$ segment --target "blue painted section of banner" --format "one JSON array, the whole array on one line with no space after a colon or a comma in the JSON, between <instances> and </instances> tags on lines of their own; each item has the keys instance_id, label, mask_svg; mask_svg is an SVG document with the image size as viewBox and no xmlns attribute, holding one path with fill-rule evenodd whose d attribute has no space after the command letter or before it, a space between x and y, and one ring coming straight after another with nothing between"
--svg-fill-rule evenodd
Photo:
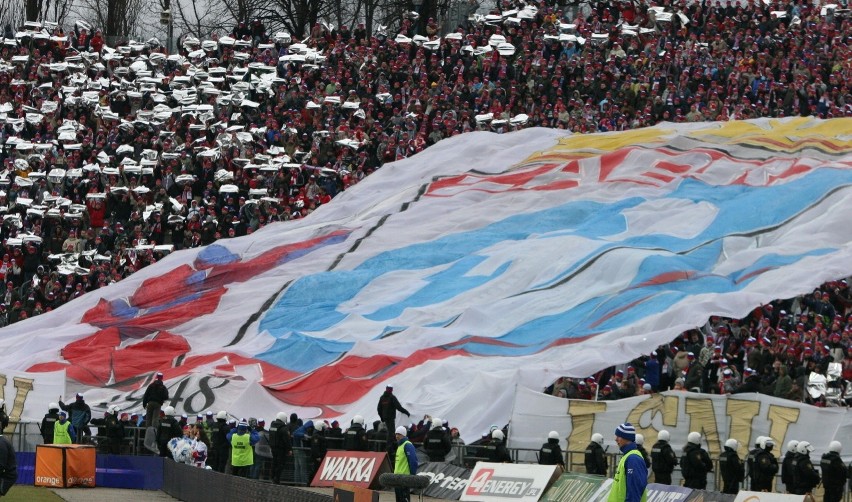
<instances>
[{"instance_id":1,"label":"blue painted section of banner","mask_svg":"<svg viewBox=\"0 0 852 502\"><path fill-rule=\"evenodd\" d=\"M382 276L403 271L437 269L422 278L423 286L402 298L396 298L361 316L377 323L372 339L380 338L387 324L394 325L406 309L426 308L448 302L499 279L511 267L511 262L498 264L490 274L475 273L475 269L489 258L489 248L504 242L575 236L599 243L594 250L537 284L529 286L528 291L554 286L608 253L630 250L646 253L628 287L616 294L594 298L561 312L539 317L492 338L491 343L462 339L451 348L482 356L523 356L537 353L568 339L592 337L601 333L628 326L699 294L728 294L742 291L764 271L788 266L809 257L828 255L838 250L831 248L814 248L800 253L763 255L739 269L720 274L713 269L723 251L722 240L732 236L746 236L793 224L795 218L819 202L825 195L852 183L852 170L820 169L792 182L764 187L739 185L713 186L695 179L686 179L662 198L712 206L712 219L694 236L680 237L657 232L620 236L629 230L627 213L652 200L636 196L608 203L578 200L544 210L512 216L478 228L391 249L363 262L354 270L337 270L304 276L293 283L260 322L260 331L267 330L274 338L292 338L258 357L287 369L305 372L334 360L346 352L347 346L317 346L310 335L340 325L351 315L346 305ZM291 348L295 332L302 357L281 357L279 348Z\"/></svg>"},{"instance_id":2,"label":"blue painted section of banner","mask_svg":"<svg viewBox=\"0 0 852 502\"><path fill-rule=\"evenodd\" d=\"M146 490L160 490L163 485L163 458L151 456L106 455L97 454L96 459L96 486L101 487ZM35 452L17 452L18 473L17 484L24 485L34 485Z\"/></svg>"}]
</instances>

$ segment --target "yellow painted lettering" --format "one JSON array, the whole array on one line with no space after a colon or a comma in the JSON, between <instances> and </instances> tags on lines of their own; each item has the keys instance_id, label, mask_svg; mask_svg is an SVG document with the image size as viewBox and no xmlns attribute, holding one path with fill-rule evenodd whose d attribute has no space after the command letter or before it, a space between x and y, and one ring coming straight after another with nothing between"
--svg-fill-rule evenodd
<instances>
[{"instance_id":1,"label":"yellow painted lettering","mask_svg":"<svg viewBox=\"0 0 852 502\"><path fill-rule=\"evenodd\" d=\"M760 402L735 399L728 399L726 412L731 421L729 434L729 438L735 438L739 443L739 447L738 451L741 455L745 455L749 449L753 420L760 410Z\"/></svg>"},{"instance_id":2,"label":"yellow painted lettering","mask_svg":"<svg viewBox=\"0 0 852 502\"><path fill-rule=\"evenodd\" d=\"M591 436L594 430L595 414L606 412L607 406L606 402L601 402L576 400L570 400L568 408L568 414L571 420L571 432L568 438L568 450L576 450L585 449L586 445L591 441Z\"/></svg>"},{"instance_id":3,"label":"yellow painted lettering","mask_svg":"<svg viewBox=\"0 0 852 502\"><path fill-rule=\"evenodd\" d=\"M708 399L704 399L686 398L686 412L689 416L689 432L697 431L705 438L708 446L708 452L714 457L719 455L721 447L718 428L712 400Z\"/></svg>"}]
</instances>

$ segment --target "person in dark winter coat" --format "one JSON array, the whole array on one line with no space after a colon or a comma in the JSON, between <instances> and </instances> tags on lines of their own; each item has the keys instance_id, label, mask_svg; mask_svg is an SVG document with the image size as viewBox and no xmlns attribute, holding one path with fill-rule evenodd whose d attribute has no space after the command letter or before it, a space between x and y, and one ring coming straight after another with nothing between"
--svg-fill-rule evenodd
<instances>
[{"instance_id":1,"label":"person in dark winter coat","mask_svg":"<svg viewBox=\"0 0 852 502\"><path fill-rule=\"evenodd\" d=\"M352 421L352 425L348 428L344 434L343 445L343 449L349 451L368 451L369 447L367 440L367 434L364 428L364 418L360 415L356 415Z\"/></svg>"},{"instance_id":2,"label":"person in dark winter coat","mask_svg":"<svg viewBox=\"0 0 852 502\"><path fill-rule=\"evenodd\" d=\"M840 456L842 446L839 441L832 441L829 445L829 451L824 454L821 459L820 466L825 492L824 493L824 502L840 502L843 497L844 488L847 472L846 468Z\"/></svg>"},{"instance_id":3,"label":"person in dark winter coat","mask_svg":"<svg viewBox=\"0 0 852 502\"><path fill-rule=\"evenodd\" d=\"M393 387L389 385L386 388L384 393L380 396L377 406L377 411L380 419L385 425L388 432L387 443L388 451L396 449L395 426L396 413L400 412L410 417L409 411L404 408L393 393Z\"/></svg>"},{"instance_id":4,"label":"person in dark winter coat","mask_svg":"<svg viewBox=\"0 0 852 502\"><path fill-rule=\"evenodd\" d=\"M603 441L603 436L599 433L593 434L590 442L585 451L585 465L587 474L592 474L606 476L608 471L607 464L602 445Z\"/></svg>"},{"instance_id":5,"label":"person in dark winter coat","mask_svg":"<svg viewBox=\"0 0 852 502\"><path fill-rule=\"evenodd\" d=\"M787 492L790 493L795 493L794 473L795 465L794 463L797 453L798 440L790 440L787 445L787 450L782 462L781 473L781 480L784 485Z\"/></svg>"},{"instance_id":6,"label":"person in dark winter coat","mask_svg":"<svg viewBox=\"0 0 852 502\"><path fill-rule=\"evenodd\" d=\"M160 410L163 405L169 398L169 392L163 382L163 373L158 372L154 381L147 387L143 397L143 406L146 411L145 421L147 426L157 428L159 424L159 420Z\"/></svg>"},{"instance_id":7,"label":"person in dark winter coat","mask_svg":"<svg viewBox=\"0 0 852 502\"><path fill-rule=\"evenodd\" d=\"M431 462L444 462L446 457L452 449L452 444L448 432L444 429L441 419L433 417L429 431L426 434L424 442L424 448Z\"/></svg>"},{"instance_id":8,"label":"person in dark winter coat","mask_svg":"<svg viewBox=\"0 0 852 502\"><path fill-rule=\"evenodd\" d=\"M269 441L273 456L271 479L276 484L280 484L282 475L285 471L287 461L292 455L292 441L286 420L287 416L284 412L278 414L275 420L270 424L269 433Z\"/></svg>"},{"instance_id":9,"label":"person in dark winter coat","mask_svg":"<svg viewBox=\"0 0 852 502\"><path fill-rule=\"evenodd\" d=\"M740 483L744 480L745 468L737 453L738 443L735 439L728 439L725 444L724 449L719 458L719 468L723 483L723 488L722 493L729 494L738 494L740 487Z\"/></svg>"},{"instance_id":10,"label":"person in dark winter coat","mask_svg":"<svg viewBox=\"0 0 852 502\"><path fill-rule=\"evenodd\" d=\"M60 410L58 403L50 403L49 406L48 413L43 418L40 429L43 440L43 444L48 445L53 443L54 429L54 424L60 419L58 414Z\"/></svg>"},{"instance_id":11,"label":"person in dark winter coat","mask_svg":"<svg viewBox=\"0 0 852 502\"><path fill-rule=\"evenodd\" d=\"M547 442L543 444L539 451L539 464L544 465L558 465L564 469L565 467L563 455L559 441L559 435L557 431L550 431Z\"/></svg>"},{"instance_id":12,"label":"person in dark winter coat","mask_svg":"<svg viewBox=\"0 0 852 502\"><path fill-rule=\"evenodd\" d=\"M779 468L776 458L771 452L774 446L774 442L771 438L763 437L760 444L760 449L755 455L751 473L751 490L756 492L765 491L771 491Z\"/></svg>"},{"instance_id":13,"label":"person in dark winter coat","mask_svg":"<svg viewBox=\"0 0 852 502\"><path fill-rule=\"evenodd\" d=\"M815 449L806 441L800 441L797 447L798 454L795 460L794 480L797 495L805 495L813 492L814 488L818 485L821 479L818 473L811 462L809 455Z\"/></svg>"},{"instance_id":14,"label":"person in dark winter coat","mask_svg":"<svg viewBox=\"0 0 852 502\"><path fill-rule=\"evenodd\" d=\"M690 432L687 439L688 442L684 448L684 453L681 457L680 464L684 480L684 487L702 490L706 488L707 482L707 474L712 471L713 465L709 455L700 445L701 437L700 433L696 432Z\"/></svg>"},{"instance_id":15,"label":"person in dark winter coat","mask_svg":"<svg viewBox=\"0 0 852 502\"><path fill-rule=\"evenodd\" d=\"M672 473L678 462L677 456L669 444L670 434L667 430L661 430L658 434L658 440L653 446L651 451L652 469L654 473L654 478L656 483L670 485L672 482Z\"/></svg>"}]
</instances>

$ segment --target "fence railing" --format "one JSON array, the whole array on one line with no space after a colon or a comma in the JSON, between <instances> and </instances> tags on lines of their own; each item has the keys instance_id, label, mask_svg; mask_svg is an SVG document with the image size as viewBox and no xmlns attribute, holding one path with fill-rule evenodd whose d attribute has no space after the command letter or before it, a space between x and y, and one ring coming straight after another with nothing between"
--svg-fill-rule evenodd
<instances>
[{"instance_id":1,"label":"fence railing","mask_svg":"<svg viewBox=\"0 0 852 502\"><path fill-rule=\"evenodd\" d=\"M292 456L285 461L281 483L299 486L304 486L310 484L313 472L318 466L311 464L309 448L294 447ZM115 453L131 455L156 455L144 447L145 428L137 427L125 427L126 435L117 452L108 450L106 438L97 435L92 426L93 434L87 441L97 446L105 453ZM32 422L11 422L5 433L18 452L33 452L38 444L42 444L39 424ZM488 459L477 455L479 448L475 445L454 445L452 451L446 458L446 462L463 467L473 468L477 461L484 461ZM563 452L567 470L574 472L585 472L585 450ZM251 475L253 479L272 480L272 458L255 456L256 466ZM518 448L508 448L514 463L538 463L538 450ZM713 472L708 475L707 490L712 491L721 490L722 484L718 459L713 459ZM614 452L606 452L609 477L613 475L621 454ZM370 451L379 452L386 451L386 440L372 440L368 442ZM327 438L328 450L342 450L342 438ZM680 485L683 478L678 466L672 474L672 484ZM784 493L784 486L780 483L780 473L776 477L775 492ZM428 457L417 442L419 457L426 461ZM843 500L849 502L852 497L847 487Z\"/></svg>"}]
</instances>

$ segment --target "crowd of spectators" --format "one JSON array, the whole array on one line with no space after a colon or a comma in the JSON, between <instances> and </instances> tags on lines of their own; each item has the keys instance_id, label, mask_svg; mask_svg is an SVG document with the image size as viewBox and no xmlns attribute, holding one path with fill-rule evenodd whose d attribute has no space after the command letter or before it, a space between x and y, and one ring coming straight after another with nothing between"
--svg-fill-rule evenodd
<instances>
[{"instance_id":1,"label":"crowd of spectators","mask_svg":"<svg viewBox=\"0 0 852 502\"><path fill-rule=\"evenodd\" d=\"M213 34L206 41L184 36L172 55L156 40L108 46L100 31L80 22L66 29L59 25L28 23L16 31L7 25L0 54L0 152L3 223L0 232L0 326L48 311L76 297L119 280L172 252L250 233L272 222L301 218L386 163L408 157L449 136L475 130L502 132L533 126L564 128L578 133L630 129L665 121L729 120L765 116L815 115L823 118L852 115L849 19L845 6L821 7L804 1L708 2L663 1L660 5L614 1L566 5L546 0L525 4L504 1L494 11L447 32L432 19L403 19L396 30L368 33L364 27L332 29L318 23L301 43L285 33L269 33L260 21L239 25L229 34Z\"/></svg>"},{"instance_id":2,"label":"crowd of spectators","mask_svg":"<svg viewBox=\"0 0 852 502\"><path fill-rule=\"evenodd\" d=\"M827 282L812 293L791 299L774 301L756 309L743 319L712 317L702 328L687 331L670 343L659 347L651 354L634 360L624 369L612 367L585 379L561 378L546 389L548 393L564 398L610 400L669 390L709 393L722 395L753 392L820 406L852 406L852 294L846 280Z\"/></svg>"}]
</instances>

